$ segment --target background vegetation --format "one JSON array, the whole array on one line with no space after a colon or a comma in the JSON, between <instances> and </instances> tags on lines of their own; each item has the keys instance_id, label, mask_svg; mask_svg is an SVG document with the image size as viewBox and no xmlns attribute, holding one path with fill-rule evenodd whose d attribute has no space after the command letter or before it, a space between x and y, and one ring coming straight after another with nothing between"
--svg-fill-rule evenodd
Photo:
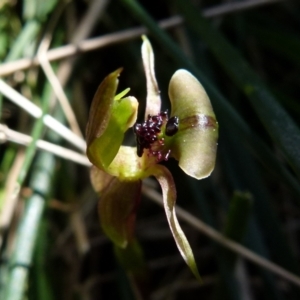
<instances>
[{"instance_id":1,"label":"background vegetation","mask_svg":"<svg viewBox=\"0 0 300 300\"><path fill-rule=\"evenodd\" d=\"M172 1L96 0L50 1L28 0L0 0L0 96L1 124L0 175L0 245L1 249L0 272L0 299L147 299L300 299L299 261L300 147L299 114L300 10L298 1L247 0L241 1L203 1L181 0ZM163 99L163 108L169 108L167 92L169 79L177 68L187 68L201 81L210 97L220 126L220 135L216 168L210 178L199 181L188 178L171 159L167 164L175 177L178 193L178 215L193 248L203 281L202 286L193 277L178 252L167 224L163 209L159 206L160 196L158 186L150 180L144 183L145 188L138 215L136 232L142 247L148 272L141 282L134 282L128 272L121 267L114 255L113 247L101 231L97 214L97 197L90 186L88 162L83 155L85 150L83 138L90 104L98 85L107 74L120 67L124 67L120 80L120 90L130 86L131 92L140 102L140 114L142 118L146 91L140 52L141 36L146 27L154 49L156 61L156 72ZM49 115L71 128L62 139L63 129ZM165 32L158 25L169 28ZM45 144L39 140L46 140L52 144ZM55 148L54 144L64 148Z\"/></svg>"}]
</instances>

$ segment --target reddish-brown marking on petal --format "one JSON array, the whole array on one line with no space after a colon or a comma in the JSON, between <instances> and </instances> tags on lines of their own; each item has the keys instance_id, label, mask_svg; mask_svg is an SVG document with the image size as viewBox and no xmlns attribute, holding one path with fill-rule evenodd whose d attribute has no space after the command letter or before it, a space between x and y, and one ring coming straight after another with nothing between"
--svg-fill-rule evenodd
<instances>
[{"instance_id":1,"label":"reddish-brown marking on petal","mask_svg":"<svg viewBox=\"0 0 300 300\"><path fill-rule=\"evenodd\" d=\"M180 130L191 129L189 128L197 127L202 129L213 128L211 129L216 129L218 126L215 118L213 117L202 114L198 114L200 115L195 115L187 117L183 119L180 119Z\"/></svg>"}]
</instances>

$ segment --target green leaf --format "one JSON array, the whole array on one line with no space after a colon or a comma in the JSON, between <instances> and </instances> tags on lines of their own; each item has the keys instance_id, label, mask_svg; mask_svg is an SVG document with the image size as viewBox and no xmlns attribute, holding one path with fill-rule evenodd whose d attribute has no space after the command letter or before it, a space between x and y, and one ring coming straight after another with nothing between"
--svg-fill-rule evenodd
<instances>
[{"instance_id":1,"label":"green leaf","mask_svg":"<svg viewBox=\"0 0 300 300\"><path fill-rule=\"evenodd\" d=\"M165 167L161 165L154 165L149 171L159 182L162 188L163 200L165 211L170 228L177 246L181 255L196 278L201 281L201 280L195 260L192 250L186 237L179 224L178 220L176 216L175 206L176 200L176 189L174 181L172 176L169 170Z\"/></svg>"},{"instance_id":2,"label":"green leaf","mask_svg":"<svg viewBox=\"0 0 300 300\"><path fill-rule=\"evenodd\" d=\"M251 194L249 192L245 192L235 191L233 197L231 198L229 210L225 227L224 231L224 235L233 240L241 244L245 236L248 224L251 216L253 199ZM237 258L237 254L227 249L223 249L223 255L227 257L225 259L227 266L230 266L233 270L233 266Z\"/></svg>"},{"instance_id":3,"label":"green leaf","mask_svg":"<svg viewBox=\"0 0 300 300\"><path fill-rule=\"evenodd\" d=\"M144 253L142 247L136 239L134 239L127 245L126 249L115 246L114 248L114 252L117 258L119 263L126 272L128 278L132 289L135 295L139 295L132 299L148 299L150 291L149 286L149 271L144 257Z\"/></svg>"},{"instance_id":4,"label":"green leaf","mask_svg":"<svg viewBox=\"0 0 300 300\"><path fill-rule=\"evenodd\" d=\"M133 239L128 245L125 249L119 247L115 247L114 250L119 262L122 266L127 272L130 272L136 275L141 275L146 272L147 266L146 268L146 263L144 257L143 249L142 248L136 239Z\"/></svg>"},{"instance_id":5,"label":"green leaf","mask_svg":"<svg viewBox=\"0 0 300 300\"><path fill-rule=\"evenodd\" d=\"M179 117L179 129L173 138L171 150L171 155L179 161L179 166L183 169L185 173L197 179L205 178L211 174L215 164L217 146L218 130L218 125L208 96L201 84L194 76L187 71L180 69L172 76L169 87L169 95L172 107L171 116L175 116Z\"/></svg>"},{"instance_id":6,"label":"green leaf","mask_svg":"<svg viewBox=\"0 0 300 300\"><path fill-rule=\"evenodd\" d=\"M91 162L99 168L105 171L111 163L117 154L124 138L124 135L128 128L132 126L136 120L138 104L137 100L133 97L130 97L119 99L119 96L115 97L118 84L117 78L122 70L120 68L106 77L99 87L93 100L90 111L89 120L86 131L87 139L87 155Z\"/></svg>"},{"instance_id":7,"label":"green leaf","mask_svg":"<svg viewBox=\"0 0 300 300\"><path fill-rule=\"evenodd\" d=\"M126 247L133 237L136 214L136 210L140 200L141 188L141 181L119 181L118 178L113 178L103 193L99 203L99 212L102 228L106 235L118 246L122 248Z\"/></svg>"}]
</instances>

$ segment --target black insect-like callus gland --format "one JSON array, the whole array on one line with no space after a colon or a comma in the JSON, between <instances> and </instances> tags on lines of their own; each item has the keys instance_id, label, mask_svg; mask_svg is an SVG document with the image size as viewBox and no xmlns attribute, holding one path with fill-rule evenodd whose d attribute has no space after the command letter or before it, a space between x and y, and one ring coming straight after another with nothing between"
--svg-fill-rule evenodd
<instances>
[{"instance_id":1,"label":"black insect-like callus gland","mask_svg":"<svg viewBox=\"0 0 300 300\"><path fill-rule=\"evenodd\" d=\"M170 151L165 149L164 144L164 129L168 120L167 111L164 111L155 116L148 115L146 120L142 123L136 123L134 126L134 132L136 136L137 146L137 154L140 158L143 154L145 149L148 149L147 155L156 157L156 163L163 160L167 160L169 155Z\"/></svg>"},{"instance_id":2,"label":"black insect-like callus gland","mask_svg":"<svg viewBox=\"0 0 300 300\"><path fill-rule=\"evenodd\" d=\"M167 136L173 136L178 131L179 125L179 118L176 116L171 117L169 120L168 120L166 125L166 129L165 131Z\"/></svg>"}]
</instances>

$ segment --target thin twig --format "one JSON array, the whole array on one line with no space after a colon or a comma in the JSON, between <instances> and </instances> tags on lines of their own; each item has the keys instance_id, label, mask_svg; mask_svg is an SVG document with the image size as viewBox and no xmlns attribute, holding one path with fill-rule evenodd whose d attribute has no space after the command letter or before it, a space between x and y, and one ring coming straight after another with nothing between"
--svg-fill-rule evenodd
<instances>
[{"instance_id":1,"label":"thin twig","mask_svg":"<svg viewBox=\"0 0 300 300\"><path fill-rule=\"evenodd\" d=\"M67 60L60 64L56 74L53 71L47 57L46 52L44 52L43 59L47 61L44 64L44 70L53 88L55 95L60 102L70 126L75 133L80 132L80 136L82 137L78 123L72 108L69 101L68 101L63 89L72 71L75 64L75 60ZM82 20L81 20L79 24L72 33L71 43L75 45L80 42L84 39L88 37L95 24L101 16L109 0L101 0L103 1L94 0L90 5ZM54 98L52 95L52 101Z\"/></svg>"},{"instance_id":2,"label":"thin twig","mask_svg":"<svg viewBox=\"0 0 300 300\"><path fill-rule=\"evenodd\" d=\"M50 64L45 55L41 55L39 58L40 63L43 70L52 87L55 94L60 103L61 106L68 122L72 131L77 135L81 137L83 137L83 135L78 124L77 119L72 108L68 99L63 89L52 68Z\"/></svg>"},{"instance_id":3,"label":"thin twig","mask_svg":"<svg viewBox=\"0 0 300 300\"><path fill-rule=\"evenodd\" d=\"M108 46L124 42L138 38L147 32L146 27L138 27L121 31L82 41L75 44L71 44L54 49L49 50L46 55L49 61L53 61L69 57L78 54L94 50ZM221 5L203 10L203 15L208 18L216 17L235 12L241 11L259 6L279 2L288 1L290 0L249 0L238 3L230 3ZM34 66L39 66L39 61L37 57L31 58L25 58L11 62L8 62L0 66L0 76L7 76L19 70L24 70ZM183 20L179 15L160 21L159 26L164 29L168 29L182 24Z\"/></svg>"},{"instance_id":4,"label":"thin twig","mask_svg":"<svg viewBox=\"0 0 300 300\"><path fill-rule=\"evenodd\" d=\"M49 62L46 55L51 39L51 35L50 31L52 31L54 26L51 26L49 30L46 33L41 43L37 52L37 56L40 64L46 76L49 81L56 96L60 103L65 115L72 130L76 134L81 137L83 136L82 134L75 115L66 95ZM57 17L53 22L56 21ZM45 44L47 45L45 48Z\"/></svg>"},{"instance_id":5,"label":"thin twig","mask_svg":"<svg viewBox=\"0 0 300 300\"><path fill-rule=\"evenodd\" d=\"M71 35L71 42L74 44L80 43L81 41L89 36L96 23L99 21L105 10L108 0L93 0L90 4L84 16L75 29ZM75 237L76 242L78 251L83 256L90 248L90 243L85 224L82 215L82 211L78 209L78 210L71 212L70 217L70 224ZM63 88L71 75L75 64L75 59L71 59L60 63L59 67L55 76L55 79L59 85L59 87L63 92ZM58 96L57 92L56 94L57 98ZM67 114L66 110L65 112L66 116ZM87 158L85 157L85 158L87 162ZM88 163L90 167L90 163L88 162Z\"/></svg>"},{"instance_id":6,"label":"thin twig","mask_svg":"<svg viewBox=\"0 0 300 300\"><path fill-rule=\"evenodd\" d=\"M107 4L108 4L108 0L94 0L90 5L87 12L74 31L72 31L71 44L75 46L81 43L85 39L89 36L96 22L98 22L103 14ZM76 60L72 59L61 62L57 71L57 78L61 86L64 87L69 78L72 73Z\"/></svg>"},{"instance_id":7,"label":"thin twig","mask_svg":"<svg viewBox=\"0 0 300 300\"><path fill-rule=\"evenodd\" d=\"M245 247L227 238L214 229L195 217L191 214L180 207L176 205L176 210L178 217L186 222L204 234L220 244L252 262L264 268L293 283L298 286L300 286L300 277L295 275L281 267L258 255L253 252ZM162 197L159 193L154 190L144 186L143 191L150 199L161 206L163 206Z\"/></svg>"},{"instance_id":8,"label":"thin twig","mask_svg":"<svg viewBox=\"0 0 300 300\"><path fill-rule=\"evenodd\" d=\"M55 14L53 14L48 27L44 36L38 48L37 52L37 56L41 66L46 76L49 81L56 96L59 101L68 122L72 131L79 136L83 137L75 115L73 110L67 97L62 87L51 66L47 58L47 52L49 48L52 38L53 31L54 31L60 17L67 3L66 1L62 1L58 7Z\"/></svg>"},{"instance_id":9,"label":"thin twig","mask_svg":"<svg viewBox=\"0 0 300 300\"><path fill-rule=\"evenodd\" d=\"M42 115L42 109L37 106L32 102L12 88L2 80L0 78L0 92L14 103L19 106L28 113L35 118L40 118ZM50 115L44 115L43 120L44 124L51 129L68 141L82 151L86 151L86 144L84 140L80 137L75 134L68 128L62 124Z\"/></svg>"},{"instance_id":10,"label":"thin twig","mask_svg":"<svg viewBox=\"0 0 300 300\"><path fill-rule=\"evenodd\" d=\"M43 140L37 140L36 145L40 150L44 150L62 158L69 160L82 165L90 167L91 165L87 157L81 154L63 147L57 145ZM0 124L0 143L8 141L16 143L24 146L28 146L32 141L32 137L13 130L9 129L6 125Z\"/></svg>"}]
</instances>

